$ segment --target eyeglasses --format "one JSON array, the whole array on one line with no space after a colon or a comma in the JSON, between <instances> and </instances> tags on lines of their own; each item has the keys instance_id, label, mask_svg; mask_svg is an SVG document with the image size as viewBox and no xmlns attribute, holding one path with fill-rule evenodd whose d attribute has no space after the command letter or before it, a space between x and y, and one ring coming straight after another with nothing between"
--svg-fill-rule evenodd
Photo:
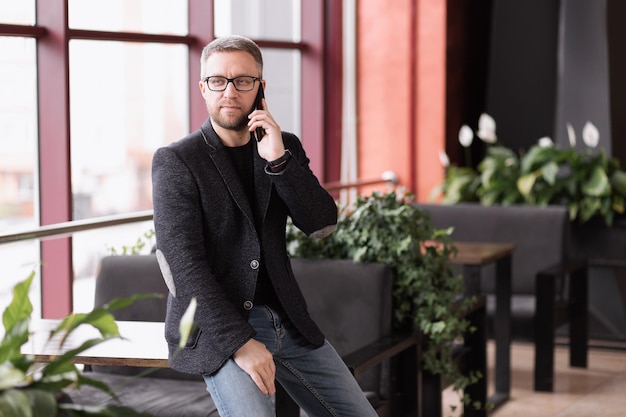
<instances>
[{"instance_id":1,"label":"eyeglasses","mask_svg":"<svg viewBox=\"0 0 626 417\"><path fill-rule=\"evenodd\" d=\"M228 83L232 83L237 91L251 91L254 87L256 81L261 79L256 77L248 76L241 76L233 78L229 78L221 76L209 76L204 79L210 91L223 91L227 89Z\"/></svg>"}]
</instances>

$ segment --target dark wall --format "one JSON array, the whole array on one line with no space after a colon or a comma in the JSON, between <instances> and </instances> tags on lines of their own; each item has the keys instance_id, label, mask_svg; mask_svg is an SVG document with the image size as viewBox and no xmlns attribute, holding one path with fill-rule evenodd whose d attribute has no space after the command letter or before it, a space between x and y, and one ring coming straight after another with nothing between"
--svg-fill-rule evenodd
<instances>
[{"instance_id":1,"label":"dark wall","mask_svg":"<svg viewBox=\"0 0 626 417\"><path fill-rule=\"evenodd\" d=\"M559 0L499 0L494 2L493 12L486 111L494 117L497 125L498 138L501 143L516 150L525 149L536 143L539 138L545 136L553 137L556 103L556 87L559 16Z\"/></svg>"},{"instance_id":2,"label":"dark wall","mask_svg":"<svg viewBox=\"0 0 626 417\"><path fill-rule=\"evenodd\" d=\"M626 169L626 43L626 25L624 21L626 17L626 1L622 0L607 0L607 19L608 47L609 77L609 95L610 111L611 117L610 124L612 149L613 153L622 163L622 167Z\"/></svg>"},{"instance_id":3,"label":"dark wall","mask_svg":"<svg viewBox=\"0 0 626 417\"><path fill-rule=\"evenodd\" d=\"M557 113L555 121L555 141L566 147L570 147L566 127L570 122L576 133L576 149L585 149L586 147L581 137L582 128L588 120L597 127L600 133L599 147L603 148L608 154L612 154L611 131L610 123L611 115L609 101L609 66L607 46L606 0L564 0L561 8L558 77L557 86Z\"/></svg>"},{"instance_id":4,"label":"dark wall","mask_svg":"<svg viewBox=\"0 0 626 417\"><path fill-rule=\"evenodd\" d=\"M486 91L489 54L492 0L448 0L447 11L446 92L446 150L452 163L459 165L475 164L479 161L482 148L477 141L472 147L473 155L470 161L465 160L465 154L458 142L458 131L464 123L476 129L479 116L486 108Z\"/></svg>"}]
</instances>

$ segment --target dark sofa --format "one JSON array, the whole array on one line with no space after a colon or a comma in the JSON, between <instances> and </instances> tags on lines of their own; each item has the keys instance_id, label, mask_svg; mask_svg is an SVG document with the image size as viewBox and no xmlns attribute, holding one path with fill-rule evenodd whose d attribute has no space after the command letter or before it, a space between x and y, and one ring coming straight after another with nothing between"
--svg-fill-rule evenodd
<instances>
[{"instance_id":1,"label":"dark sofa","mask_svg":"<svg viewBox=\"0 0 626 417\"><path fill-rule=\"evenodd\" d=\"M567 208L563 206L548 206L544 207L525 205L500 206L487 206L476 203L461 203L449 205L418 203L418 207L429 212L434 228L453 228L452 239L458 241L468 241L514 243L515 247L512 259L511 335L514 340L530 341L536 344L535 371L535 389L548 391L552 389L554 361L553 356L556 327L566 327L574 321L575 326L569 326L570 346L570 365L586 367L587 349L587 265L584 259L570 259L570 222ZM481 286L487 296L488 334L493 334L495 268L491 266L483 270Z\"/></svg>"},{"instance_id":2,"label":"dark sofa","mask_svg":"<svg viewBox=\"0 0 626 417\"><path fill-rule=\"evenodd\" d=\"M417 409L417 337L413 334L392 334L392 271L387 265L358 263L344 260L316 260L292 259L292 267L305 295L310 312L352 370L372 403L381 415L398 415L393 413L401 409L403 414L407 408ZM90 377L106 382L116 391L123 405L161 417L206 417L219 415L200 375L181 374L170 369L160 369L140 378L132 377L146 370L139 368L94 366L86 370ZM155 255L125 255L102 257L96 283L95 304L99 306L115 298L141 293L168 294ZM164 321L166 298L138 300L128 308L114 312L117 320ZM114 401L105 394L87 387L71 394L74 402L82 404L102 404ZM284 391L280 390L276 400L278 417L290 416L299 413L289 398L283 398ZM398 368L406 369L407 362L414 367L403 374L402 387L398 387ZM401 395L407 398L400 402Z\"/></svg>"}]
</instances>

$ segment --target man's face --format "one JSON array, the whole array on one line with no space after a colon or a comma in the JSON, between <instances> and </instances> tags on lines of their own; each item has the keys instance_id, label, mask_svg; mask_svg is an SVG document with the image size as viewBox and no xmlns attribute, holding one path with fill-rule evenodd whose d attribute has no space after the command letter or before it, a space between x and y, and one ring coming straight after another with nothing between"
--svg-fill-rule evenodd
<instances>
[{"instance_id":1,"label":"man's face","mask_svg":"<svg viewBox=\"0 0 626 417\"><path fill-rule=\"evenodd\" d=\"M225 129L241 131L247 128L248 116L253 110L254 102L259 86L258 80L251 91L237 91L231 81L224 91L213 91L209 90L207 83L201 80L199 86L206 103L208 113L214 123ZM242 76L258 77L259 74L256 63L251 55L245 52L236 51L215 53L209 56L206 62L206 72L202 78L213 76L220 76L231 78Z\"/></svg>"}]
</instances>

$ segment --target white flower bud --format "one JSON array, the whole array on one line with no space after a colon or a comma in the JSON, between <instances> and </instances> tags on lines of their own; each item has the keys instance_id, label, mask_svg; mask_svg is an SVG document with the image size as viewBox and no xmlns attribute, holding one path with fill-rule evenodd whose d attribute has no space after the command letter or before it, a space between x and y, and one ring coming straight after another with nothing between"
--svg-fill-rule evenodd
<instances>
[{"instance_id":1,"label":"white flower bud","mask_svg":"<svg viewBox=\"0 0 626 417\"><path fill-rule=\"evenodd\" d=\"M497 141L496 129L496 125L495 121L491 116L486 113L482 113L479 119L478 124L478 129L477 136L482 140L487 143L492 144Z\"/></svg>"},{"instance_id":2,"label":"white flower bud","mask_svg":"<svg viewBox=\"0 0 626 417\"><path fill-rule=\"evenodd\" d=\"M449 167L450 163L450 161L448 155L444 152L446 151L439 151L439 158L441 165L445 168Z\"/></svg>"},{"instance_id":3,"label":"white flower bud","mask_svg":"<svg viewBox=\"0 0 626 417\"><path fill-rule=\"evenodd\" d=\"M555 146L554 145L554 144L550 137L546 137L539 138L538 143L539 147L546 148Z\"/></svg>"},{"instance_id":4,"label":"white flower bud","mask_svg":"<svg viewBox=\"0 0 626 417\"><path fill-rule=\"evenodd\" d=\"M473 132L471 128L467 125L463 125L460 129L459 132L459 136L458 134L459 141L462 146L468 148L466 147L472 146L471 145L473 141Z\"/></svg>"},{"instance_id":5,"label":"white flower bud","mask_svg":"<svg viewBox=\"0 0 626 417\"><path fill-rule=\"evenodd\" d=\"M566 125L567 132L570 145L573 149L576 145L576 134L574 129L571 123L567 122Z\"/></svg>"},{"instance_id":6,"label":"white flower bud","mask_svg":"<svg viewBox=\"0 0 626 417\"><path fill-rule=\"evenodd\" d=\"M583 142L590 148L594 148L598 146L599 140L599 131L592 123L588 121L583 128L582 134Z\"/></svg>"}]
</instances>

